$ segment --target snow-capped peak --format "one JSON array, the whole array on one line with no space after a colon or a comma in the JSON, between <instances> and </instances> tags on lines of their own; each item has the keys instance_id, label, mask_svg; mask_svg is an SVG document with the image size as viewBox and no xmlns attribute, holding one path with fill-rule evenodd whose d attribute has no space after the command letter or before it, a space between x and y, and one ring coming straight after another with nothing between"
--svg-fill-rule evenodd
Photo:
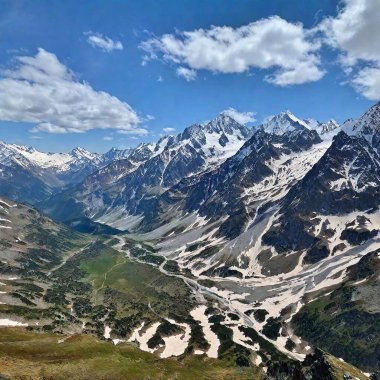
<instances>
[{"instance_id":1,"label":"snow-capped peak","mask_svg":"<svg viewBox=\"0 0 380 380\"><path fill-rule=\"evenodd\" d=\"M308 129L313 130L314 130L320 135L322 139L326 140L330 139L338 133L340 129L338 128L340 127L338 123L333 119L331 119L326 122L322 123L314 119L305 119L304 121L307 125Z\"/></svg>"},{"instance_id":2,"label":"snow-capped peak","mask_svg":"<svg viewBox=\"0 0 380 380\"><path fill-rule=\"evenodd\" d=\"M380 132L380 102L378 102L367 111L364 115L357 119L350 119L345 122L342 126L342 130L350 135L360 135L369 139L370 139L372 135L376 132Z\"/></svg>"},{"instance_id":3,"label":"snow-capped peak","mask_svg":"<svg viewBox=\"0 0 380 380\"><path fill-rule=\"evenodd\" d=\"M132 148L123 149L119 149L115 147L112 147L110 150L103 154L103 161L108 162L106 163L116 160L124 159L128 157L130 157L129 156L133 150Z\"/></svg>"},{"instance_id":4,"label":"snow-capped peak","mask_svg":"<svg viewBox=\"0 0 380 380\"><path fill-rule=\"evenodd\" d=\"M59 171L57 172L67 171L71 165L83 164L89 162L99 161L101 159L101 155L87 151L86 149L78 147L74 149L69 153L60 153L42 152L30 147L14 144L9 144L2 142L0 144L0 163L7 165L9 165L14 162L24 167L37 167L43 169L53 169Z\"/></svg>"},{"instance_id":5,"label":"snow-capped peak","mask_svg":"<svg viewBox=\"0 0 380 380\"><path fill-rule=\"evenodd\" d=\"M218 128L221 130L222 130L227 126L232 124L234 126L238 124L231 116L223 112L206 124L206 128L207 126L211 127Z\"/></svg>"},{"instance_id":6,"label":"snow-capped peak","mask_svg":"<svg viewBox=\"0 0 380 380\"><path fill-rule=\"evenodd\" d=\"M333 119L331 119L326 122L321 124L322 128L321 129L321 134L328 133L335 130L339 128L340 124Z\"/></svg>"},{"instance_id":7,"label":"snow-capped peak","mask_svg":"<svg viewBox=\"0 0 380 380\"><path fill-rule=\"evenodd\" d=\"M239 123L233 118L225 112L223 112L208 123L203 127L206 132L211 133L224 133L228 135L238 135L243 138L245 138L249 135L247 127L244 126Z\"/></svg>"},{"instance_id":8,"label":"snow-capped peak","mask_svg":"<svg viewBox=\"0 0 380 380\"><path fill-rule=\"evenodd\" d=\"M303 120L306 124L308 128L314 130L318 128L321 124L320 122L316 120L311 118L308 118Z\"/></svg>"},{"instance_id":9,"label":"snow-capped peak","mask_svg":"<svg viewBox=\"0 0 380 380\"><path fill-rule=\"evenodd\" d=\"M36 149L19 145L13 144L2 143L1 145L0 162L4 164L8 164L13 161L25 167L30 165L39 167L44 168L48 168L52 167L57 168L61 167L67 164L72 160L72 155L65 153L48 153L37 151Z\"/></svg>"},{"instance_id":10,"label":"snow-capped peak","mask_svg":"<svg viewBox=\"0 0 380 380\"><path fill-rule=\"evenodd\" d=\"M272 117L267 121L262 124L261 127L266 133L280 135L284 134L286 132L296 130L302 130L308 127L307 123L297 117L289 111L284 111L279 114Z\"/></svg>"},{"instance_id":11,"label":"snow-capped peak","mask_svg":"<svg viewBox=\"0 0 380 380\"><path fill-rule=\"evenodd\" d=\"M194 124L188 127L178 136L179 140L189 140L187 139L195 140L201 143L208 136L220 137L224 136L223 139L229 138L226 136L234 136L239 140L243 140L247 139L250 135L250 129L240 124L230 116L223 112L210 121L202 124Z\"/></svg>"},{"instance_id":12,"label":"snow-capped peak","mask_svg":"<svg viewBox=\"0 0 380 380\"><path fill-rule=\"evenodd\" d=\"M99 155L97 154L92 153L85 149L81 147L76 147L71 151L71 155L79 159L93 160L99 158Z\"/></svg>"}]
</instances>

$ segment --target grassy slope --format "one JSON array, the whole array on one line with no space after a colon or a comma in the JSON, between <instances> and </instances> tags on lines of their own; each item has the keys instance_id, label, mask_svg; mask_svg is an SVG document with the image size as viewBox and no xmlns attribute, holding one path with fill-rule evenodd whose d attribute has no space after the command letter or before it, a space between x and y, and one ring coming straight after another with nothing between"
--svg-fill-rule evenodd
<instances>
[{"instance_id":1,"label":"grassy slope","mask_svg":"<svg viewBox=\"0 0 380 380\"><path fill-rule=\"evenodd\" d=\"M298 314L294 317L293 322L296 334L338 357L341 357L357 366L370 370L374 370L379 364L377 363L380 344L380 315L368 313L361 309L359 305L344 303L336 307L334 301L338 296L332 292L332 299L328 296L313 302L304 306Z\"/></svg>"},{"instance_id":2,"label":"grassy slope","mask_svg":"<svg viewBox=\"0 0 380 380\"><path fill-rule=\"evenodd\" d=\"M352 377L361 380L368 380L368 377L362 373L359 369L348 363L343 362L335 357L331 355L327 355L328 360L331 366L336 379L344 379L344 376L350 375Z\"/></svg>"},{"instance_id":3,"label":"grassy slope","mask_svg":"<svg viewBox=\"0 0 380 380\"><path fill-rule=\"evenodd\" d=\"M262 379L261 375L250 369L241 369L227 366L223 361L193 357L188 357L180 361L173 359L161 360L151 354L143 352L131 345L114 346L108 342L100 341L91 336L78 335L67 339L62 343L57 343L61 336L52 334L38 334L15 328L1 328L0 333L0 374L15 379L52 379L56 380L65 379L93 379L129 379L133 380L152 379L181 379L186 380L197 379L224 380L243 379Z\"/></svg>"},{"instance_id":4,"label":"grassy slope","mask_svg":"<svg viewBox=\"0 0 380 380\"><path fill-rule=\"evenodd\" d=\"M368 371L378 370L380 366L379 358L380 352L380 313L375 311L379 306L380 284L379 276L380 270L380 262L376 251L362 258L361 262L348 270L348 280L330 294L305 305L292 321L296 334L311 342L322 349L355 365Z\"/></svg>"}]
</instances>

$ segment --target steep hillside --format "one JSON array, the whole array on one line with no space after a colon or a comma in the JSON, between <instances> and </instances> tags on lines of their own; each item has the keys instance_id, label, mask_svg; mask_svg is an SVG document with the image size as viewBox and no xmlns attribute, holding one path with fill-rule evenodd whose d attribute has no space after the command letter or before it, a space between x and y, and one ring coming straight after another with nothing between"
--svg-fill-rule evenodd
<instances>
[{"instance_id":1,"label":"steep hillside","mask_svg":"<svg viewBox=\"0 0 380 380\"><path fill-rule=\"evenodd\" d=\"M379 325L380 315L380 258L379 249L362 257L358 263L348 268L345 280L331 292L316 300L309 300L294 317L292 321L296 333L310 342L339 357L343 357L348 361L369 371L380 368L380 329Z\"/></svg>"}]
</instances>

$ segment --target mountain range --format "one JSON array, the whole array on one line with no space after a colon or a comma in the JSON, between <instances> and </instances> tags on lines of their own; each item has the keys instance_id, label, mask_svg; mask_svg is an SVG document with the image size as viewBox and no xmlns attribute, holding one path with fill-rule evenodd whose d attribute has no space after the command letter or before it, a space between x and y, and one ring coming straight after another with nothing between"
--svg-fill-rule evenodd
<instances>
[{"instance_id":1,"label":"mountain range","mask_svg":"<svg viewBox=\"0 0 380 380\"><path fill-rule=\"evenodd\" d=\"M88 175L92 173L98 168L116 160L129 156L130 149L122 150L114 148L104 154L91 153L84 149L79 147L75 148L69 153L47 153L38 151L33 148L14 144L10 144L0 141L0 182L3 196L9 196L14 199L29 202L33 204L45 198L63 187L80 182Z\"/></svg>"},{"instance_id":2,"label":"mountain range","mask_svg":"<svg viewBox=\"0 0 380 380\"><path fill-rule=\"evenodd\" d=\"M94 154L78 147L69 153L45 153L13 144L0 143L0 195L21 202L30 203L54 220L65 223L73 228L91 224L91 229L116 236L120 240L119 249L139 260L143 257L161 270L197 281L197 290L216 298L241 321L236 327L246 338L254 332L281 353L302 360L316 346L369 372L380 369L380 334L376 325L379 320L380 310L371 303L379 289L380 211L380 102L372 107L361 118L348 120L339 126L333 119L326 122L298 118L289 111L270 117L263 124L248 128L223 113L208 123L191 125L178 135L162 137L157 143L141 144L134 149L122 150L114 149L104 154ZM153 252L139 254L138 243L154 248ZM349 323L361 324L361 336ZM107 226L110 230L99 229L100 224Z\"/></svg>"}]
</instances>

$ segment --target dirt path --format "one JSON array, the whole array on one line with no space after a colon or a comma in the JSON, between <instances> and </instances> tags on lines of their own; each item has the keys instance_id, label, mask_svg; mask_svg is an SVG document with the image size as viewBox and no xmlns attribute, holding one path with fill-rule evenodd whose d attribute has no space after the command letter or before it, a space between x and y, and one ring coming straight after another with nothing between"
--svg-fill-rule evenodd
<instances>
[{"instance_id":1,"label":"dirt path","mask_svg":"<svg viewBox=\"0 0 380 380\"><path fill-rule=\"evenodd\" d=\"M112 272L115 268L122 265L126 263L127 259L125 258L123 261L112 266L108 271L104 273L103 280L103 281L100 287L96 289L95 288L94 297L95 305L97 302L97 298L99 291L103 289L105 286L108 274ZM93 284L94 286L94 281Z\"/></svg>"},{"instance_id":2,"label":"dirt path","mask_svg":"<svg viewBox=\"0 0 380 380\"><path fill-rule=\"evenodd\" d=\"M50 270L47 274L49 276L54 272L59 269L66 264L67 261L78 254L82 252L89 247L96 241L94 240L92 240L86 245L77 251L74 252L63 260L60 264Z\"/></svg>"}]
</instances>

